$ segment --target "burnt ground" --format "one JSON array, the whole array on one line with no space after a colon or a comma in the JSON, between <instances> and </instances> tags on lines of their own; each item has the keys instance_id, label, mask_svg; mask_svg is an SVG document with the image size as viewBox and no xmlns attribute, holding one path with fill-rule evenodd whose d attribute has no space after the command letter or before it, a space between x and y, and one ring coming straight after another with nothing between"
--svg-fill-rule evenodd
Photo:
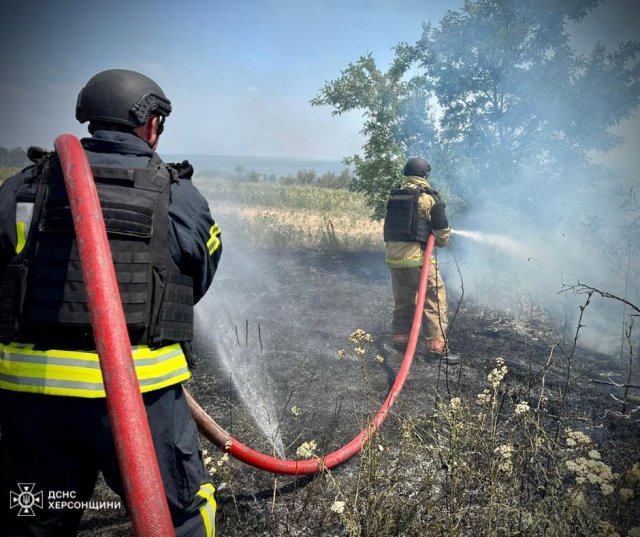
<instances>
[{"instance_id":1,"label":"burnt ground","mask_svg":"<svg viewBox=\"0 0 640 537\"><path fill-rule=\"evenodd\" d=\"M199 364L187 388L214 419L240 441L268 453L279 451L288 458L296 458L296 449L302 442L316 440L318 454L329 453L353 438L375 412L395 379L402 357L386 348L391 315L391 289L381 253L297 251L258 249L249 254L227 253L236 262L220 269L212 289L197 308L196 354ZM486 379L497 357L503 357L509 370L506 380L512 399L534 401L542 375L552 408L566 391L565 423L588 430L612 467L640 460L638 392L630 390L626 417L620 415L623 390L603 383L626 381L626 365L619 359L578 347L572 354L575 327L567 332L561 322L536 309L517 319L479 308L450 292L450 308L455 314L451 334L453 350L462 354L462 367L446 369L433 360L417 355L402 393L382 429L381 445L399 440L402 419L419 418L433 411L436 394L446 399L458 394L472 399L486 387ZM313 477L277 477L235 461L219 462L221 454L203 439L216 470L213 479L218 489L219 535L347 535L346 530L328 510L335 496L325 497ZM130 536L130 527L124 512L96 511L84 515L80 536ZM332 471L333 478L339 485L354 481L360 470L360 455ZM357 328L373 335L363 358L355 354L348 336ZM96 490L96 499L114 499L102 483ZM571 383L567 384L566 375L570 355ZM381 364L374 359L379 354L385 358ZM546 370L552 347L553 359Z\"/></svg>"}]
</instances>

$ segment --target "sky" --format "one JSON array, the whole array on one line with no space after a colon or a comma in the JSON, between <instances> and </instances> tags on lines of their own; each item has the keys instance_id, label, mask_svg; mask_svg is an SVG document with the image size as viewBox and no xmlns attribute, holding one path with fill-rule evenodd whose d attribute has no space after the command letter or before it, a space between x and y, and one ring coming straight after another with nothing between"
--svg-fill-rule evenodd
<instances>
[{"instance_id":1,"label":"sky","mask_svg":"<svg viewBox=\"0 0 640 537\"><path fill-rule=\"evenodd\" d=\"M92 75L107 68L124 68L140 71L155 80L174 104L158 149L161 154L199 154L338 159L360 152L362 118L358 112L332 117L330 107L312 107L309 103L327 81L337 78L343 68L370 52L383 70L393 58L393 46L402 41L413 43L420 37L422 21L437 24L447 9L459 9L463 0L229 0L137 1L105 0L5 0L0 26L0 50L3 74L0 84L0 147L52 146L54 138L65 131L83 137L87 127L76 122L74 112L78 92ZM571 32L577 49L587 51L599 39L611 48L624 39L640 39L640 0L608 0ZM638 115L618 128L637 148L640 144ZM602 157L621 164L638 161L640 152L626 148Z\"/></svg>"}]
</instances>

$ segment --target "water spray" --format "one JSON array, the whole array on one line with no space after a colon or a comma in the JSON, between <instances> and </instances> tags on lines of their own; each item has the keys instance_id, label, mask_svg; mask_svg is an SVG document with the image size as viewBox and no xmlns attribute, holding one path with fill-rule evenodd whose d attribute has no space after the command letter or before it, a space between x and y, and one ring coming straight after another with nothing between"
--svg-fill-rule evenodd
<instances>
[{"instance_id":1,"label":"water spray","mask_svg":"<svg viewBox=\"0 0 640 537\"><path fill-rule=\"evenodd\" d=\"M503 235L484 233L482 232L452 229L451 231L453 235L459 236L494 247L517 257L530 257L524 246L510 238Z\"/></svg>"},{"instance_id":2,"label":"water spray","mask_svg":"<svg viewBox=\"0 0 640 537\"><path fill-rule=\"evenodd\" d=\"M200 433L220 449L228 453L233 457L256 468L278 474L293 475L310 475L326 469L330 469L347 461L364 447L383 423L390 409L397 399L407 378L416 349L421 327L431 256L433 251L435 239L434 235L429 235L425 251L414 315L409 340L400 369L394 383L381 407L368 426L364 429L352 440L334 452L324 456L306 460L286 460L270 456L252 449L234 438L214 421L197 403L185 389L186 398Z\"/></svg>"}]
</instances>

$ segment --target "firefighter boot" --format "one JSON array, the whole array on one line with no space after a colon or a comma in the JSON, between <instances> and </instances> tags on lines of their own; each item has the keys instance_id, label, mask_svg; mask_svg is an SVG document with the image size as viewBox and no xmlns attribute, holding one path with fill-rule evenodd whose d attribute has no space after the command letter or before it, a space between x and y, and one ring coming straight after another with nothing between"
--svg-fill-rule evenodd
<instances>
[{"instance_id":1,"label":"firefighter boot","mask_svg":"<svg viewBox=\"0 0 640 537\"><path fill-rule=\"evenodd\" d=\"M450 353L446 342L441 340L427 340L427 357L437 359L445 365L457 365L461 362L460 355Z\"/></svg>"}]
</instances>

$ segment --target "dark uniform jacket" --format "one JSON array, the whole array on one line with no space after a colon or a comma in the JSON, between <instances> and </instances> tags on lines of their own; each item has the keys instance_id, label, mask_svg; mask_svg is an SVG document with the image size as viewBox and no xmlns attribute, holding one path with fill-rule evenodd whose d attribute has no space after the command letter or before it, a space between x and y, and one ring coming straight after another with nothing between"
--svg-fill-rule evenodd
<instances>
[{"instance_id":1,"label":"dark uniform jacket","mask_svg":"<svg viewBox=\"0 0 640 537\"><path fill-rule=\"evenodd\" d=\"M199 301L208 290L217 268L222 249L220 230L210 213L207 201L194 186L189 178L181 177L174 173L170 188L168 214L167 245L171 259L181 273L193 281L193 304ZM24 246L29 231L41 167L34 165L26 168L0 185L0 276L5 277L5 269L9 263ZM93 136L82 140L91 167L109 167L127 169L144 169L152 158L158 159L147 143L133 134L116 131L96 131ZM147 390L142 386L144 392L188 378L188 372L184 371L182 352L166 345L171 342L163 339L162 343L168 350L163 354L150 349L134 349L134 362L138 351L141 363L156 363L157 374L149 375ZM102 390L88 389L92 384L88 382L80 388L66 391L47 385L46 372L34 371L33 376L43 386L23 386L13 378L10 370L5 371L0 352L0 388L65 395L77 395L83 397L101 397ZM43 358L33 349L7 345L5 340L2 348L5 358L4 367L23 359L26 366L33 367ZM75 364L78 356L55 356L60 363L60 375L74 377L65 359L71 364ZM74 349L72 342L66 348Z\"/></svg>"}]
</instances>

